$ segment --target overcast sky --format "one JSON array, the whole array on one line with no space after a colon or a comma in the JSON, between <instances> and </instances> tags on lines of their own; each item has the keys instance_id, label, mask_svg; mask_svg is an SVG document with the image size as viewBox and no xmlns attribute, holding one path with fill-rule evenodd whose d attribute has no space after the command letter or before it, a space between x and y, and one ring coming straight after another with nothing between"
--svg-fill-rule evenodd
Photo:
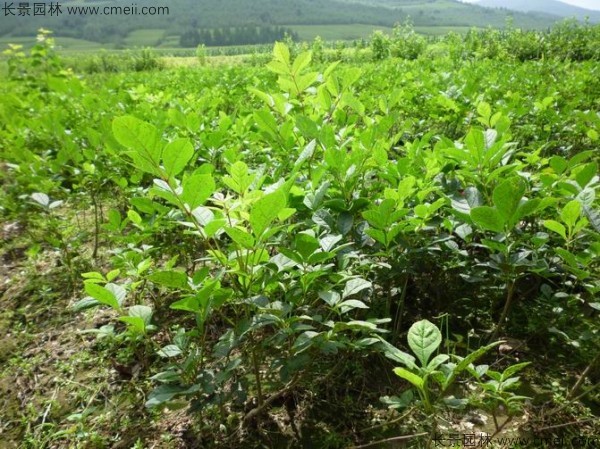
<instances>
[{"instance_id":1,"label":"overcast sky","mask_svg":"<svg viewBox=\"0 0 600 449\"><path fill-rule=\"evenodd\" d=\"M600 0L560 0L560 1L585 8L597 10L600 10ZM463 0L461 1L472 3L476 2L478 0Z\"/></svg>"}]
</instances>

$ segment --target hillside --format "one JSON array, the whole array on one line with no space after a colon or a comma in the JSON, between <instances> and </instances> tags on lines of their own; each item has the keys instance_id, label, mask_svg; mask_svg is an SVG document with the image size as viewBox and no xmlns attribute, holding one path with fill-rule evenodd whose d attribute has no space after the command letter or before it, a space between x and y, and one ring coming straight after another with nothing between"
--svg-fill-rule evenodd
<instances>
[{"instance_id":1,"label":"hillside","mask_svg":"<svg viewBox=\"0 0 600 449\"><path fill-rule=\"evenodd\" d=\"M528 28L544 28L556 21L556 17L534 13L512 13L463 4L453 0L380 0L376 1L312 0L204 0L175 0L169 3L141 0L137 4L139 8L146 6L168 6L168 14L156 15L130 15L118 14L106 15L104 8L108 6L123 6L123 3L111 1L83 2L79 0L61 3L63 13L55 17L43 16L19 16L17 6L14 16L0 16L0 37L32 37L40 27L52 29L59 36L123 47L137 45L177 47L188 41L192 43L198 40L192 34L197 32L201 36L211 36L208 40L199 40L210 45L224 45L272 42L282 31L273 28L283 27L293 30L294 26L322 25L324 33L331 26L334 32L329 34L343 40L344 35L336 35L334 27L352 24L369 25L373 27L389 27L410 17L416 27L442 27L503 26L508 15L514 16L515 25ZM230 34L227 38L222 38L221 33ZM144 35L145 39L136 39L140 35Z\"/></svg>"},{"instance_id":2,"label":"hillside","mask_svg":"<svg viewBox=\"0 0 600 449\"><path fill-rule=\"evenodd\" d=\"M587 17L594 22L600 22L600 12L587 9L568 4L555 0L482 0L476 4L483 7L498 8L504 8L516 11L525 12L544 12L566 18L573 17L583 21Z\"/></svg>"}]
</instances>

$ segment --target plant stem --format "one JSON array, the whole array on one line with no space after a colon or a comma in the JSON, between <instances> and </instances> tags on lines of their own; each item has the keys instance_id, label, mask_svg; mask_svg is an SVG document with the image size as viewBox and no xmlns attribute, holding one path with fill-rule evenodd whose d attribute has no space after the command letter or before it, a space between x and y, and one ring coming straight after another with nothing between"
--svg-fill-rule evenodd
<instances>
[{"instance_id":1,"label":"plant stem","mask_svg":"<svg viewBox=\"0 0 600 449\"><path fill-rule=\"evenodd\" d=\"M501 316L491 337L490 338L490 343L496 340L508 315L513 300L515 283L514 279L511 279L508 284L507 289L507 295L504 307Z\"/></svg>"},{"instance_id":2,"label":"plant stem","mask_svg":"<svg viewBox=\"0 0 600 449\"><path fill-rule=\"evenodd\" d=\"M91 194L91 198L94 210L94 242L92 258L95 260L97 259L97 256L99 244L99 238L100 230L99 215L98 204L96 196L96 191L94 190Z\"/></svg>"},{"instance_id":3,"label":"plant stem","mask_svg":"<svg viewBox=\"0 0 600 449\"><path fill-rule=\"evenodd\" d=\"M590 372L594 366L600 359L600 351L582 373L573 387L567 396L567 399L572 399L578 391L583 383L585 379Z\"/></svg>"},{"instance_id":4,"label":"plant stem","mask_svg":"<svg viewBox=\"0 0 600 449\"><path fill-rule=\"evenodd\" d=\"M380 445L386 443L398 441L408 440L428 435L427 431L421 433L415 434L389 438L365 444L364 445L354 446L348 449L362 449Z\"/></svg>"},{"instance_id":5,"label":"plant stem","mask_svg":"<svg viewBox=\"0 0 600 449\"><path fill-rule=\"evenodd\" d=\"M492 410L491 412L493 419L495 427L495 433L496 435L499 431L499 427L497 419L495 412L495 410Z\"/></svg>"},{"instance_id":6,"label":"plant stem","mask_svg":"<svg viewBox=\"0 0 600 449\"><path fill-rule=\"evenodd\" d=\"M381 428L389 426L401 421L407 417L414 412L415 408L411 408L406 412L398 417L392 420L379 424L372 426L362 430L361 433L363 433Z\"/></svg>"},{"instance_id":7,"label":"plant stem","mask_svg":"<svg viewBox=\"0 0 600 449\"><path fill-rule=\"evenodd\" d=\"M490 438L492 438L494 437L501 432L508 423L512 421L513 417L514 416L508 416L506 420L501 424L503 425L498 426L497 420L495 414L496 413L492 413L496 427L496 431L495 432Z\"/></svg>"},{"instance_id":8,"label":"plant stem","mask_svg":"<svg viewBox=\"0 0 600 449\"><path fill-rule=\"evenodd\" d=\"M259 408L263 406L263 401L262 388L260 376L260 369L257 354L255 348L252 353L253 362L253 366L256 383Z\"/></svg>"},{"instance_id":9,"label":"plant stem","mask_svg":"<svg viewBox=\"0 0 600 449\"><path fill-rule=\"evenodd\" d=\"M280 397L284 395L288 392L293 388L300 378L297 374L283 389L273 394L264 401L263 404L251 410L244 416L243 421L246 422L250 420L259 414L272 403Z\"/></svg>"},{"instance_id":10,"label":"plant stem","mask_svg":"<svg viewBox=\"0 0 600 449\"><path fill-rule=\"evenodd\" d=\"M406 297L406 292L409 280L409 275L407 274L405 278L401 293L399 304L396 314L393 333L392 337L392 341L396 341L401 329L401 324L404 308Z\"/></svg>"}]
</instances>

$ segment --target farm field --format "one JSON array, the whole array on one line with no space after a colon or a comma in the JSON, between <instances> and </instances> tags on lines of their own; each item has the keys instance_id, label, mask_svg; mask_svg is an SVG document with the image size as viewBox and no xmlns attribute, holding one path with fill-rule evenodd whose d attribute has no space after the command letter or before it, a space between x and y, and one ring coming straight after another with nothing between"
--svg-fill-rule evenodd
<instances>
[{"instance_id":1,"label":"farm field","mask_svg":"<svg viewBox=\"0 0 600 449\"><path fill-rule=\"evenodd\" d=\"M194 49L184 49L179 46L179 36L175 35L165 36L166 30L156 29L144 29L132 31L124 38L123 43L118 50L113 49L114 45L67 37L55 37L57 51L62 54L82 53L84 57L87 52L91 53L104 49L108 51L122 51L126 49L154 48L158 52L168 51L176 54L180 53L193 52ZM377 29L389 34L393 31L391 27L362 24L352 24L344 25L335 24L333 25L283 25L297 32L301 41L309 42L318 36L327 41L351 41L361 39L366 39ZM432 35L437 36L446 34L452 31L459 33L465 33L471 28L467 27L437 26L417 26L416 31L424 35ZM30 37L0 37L0 47L5 48L10 44L21 44L28 50L36 43Z\"/></svg>"},{"instance_id":2,"label":"farm field","mask_svg":"<svg viewBox=\"0 0 600 449\"><path fill-rule=\"evenodd\" d=\"M595 447L600 433L600 176L600 27L567 22L545 32L482 29L425 39L409 25L371 35L364 49L324 48L322 40L308 44L276 43L267 55L163 58L158 53L61 55L47 31L28 49L14 48L4 53L0 104L0 448L132 448L430 448L475 441L492 448L583 447ZM139 42L154 34L138 33Z\"/></svg>"},{"instance_id":3,"label":"farm field","mask_svg":"<svg viewBox=\"0 0 600 449\"><path fill-rule=\"evenodd\" d=\"M344 40L353 40L362 38L366 38L372 34L375 30L381 30L388 33L391 32L392 28L365 24L345 24L343 25L286 25L298 33L301 40L307 41L311 41L318 36L327 41Z\"/></svg>"}]
</instances>

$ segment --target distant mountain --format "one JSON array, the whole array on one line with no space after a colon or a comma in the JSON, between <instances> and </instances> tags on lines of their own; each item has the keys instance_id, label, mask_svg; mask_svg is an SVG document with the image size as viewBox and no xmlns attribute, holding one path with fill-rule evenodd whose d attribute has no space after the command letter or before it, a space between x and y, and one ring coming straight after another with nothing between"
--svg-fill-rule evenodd
<instances>
[{"instance_id":1,"label":"distant mountain","mask_svg":"<svg viewBox=\"0 0 600 449\"><path fill-rule=\"evenodd\" d=\"M39 16L17 2L11 3L14 16L0 14L0 38L6 41L13 37L24 38L35 36L36 30L42 27L53 30L56 36L77 39L115 46L145 45L167 47L189 46L196 42L205 42L210 45L242 44L264 42L267 36L281 35L287 29L294 31L308 25L318 26L320 33L331 33L336 27L365 25L372 27L390 27L410 19L416 27L448 29L454 27L503 27L509 15L516 26L527 28L545 28L560 20L558 16L537 12L526 13L492 9L462 3L456 0L169 0L138 0L134 3L138 9L168 4L168 14L150 15L137 14L129 15L109 12L111 7L123 7L123 0L62 0L62 14ZM545 4L551 0L537 0Z\"/></svg>"},{"instance_id":2,"label":"distant mountain","mask_svg":"<svg viewBox=\"0 0 600 449\"><path fill-rule=\"evenodd\" d=\"M516 11L525 12L541 12L566 18L573 17L583 21L587 16L592 22L600 22L600 11L595 11L568 4L555 0L482 0L476 3L476 5L485 7L496 8L503 8Z\"/></svg>"}]
</instances>

